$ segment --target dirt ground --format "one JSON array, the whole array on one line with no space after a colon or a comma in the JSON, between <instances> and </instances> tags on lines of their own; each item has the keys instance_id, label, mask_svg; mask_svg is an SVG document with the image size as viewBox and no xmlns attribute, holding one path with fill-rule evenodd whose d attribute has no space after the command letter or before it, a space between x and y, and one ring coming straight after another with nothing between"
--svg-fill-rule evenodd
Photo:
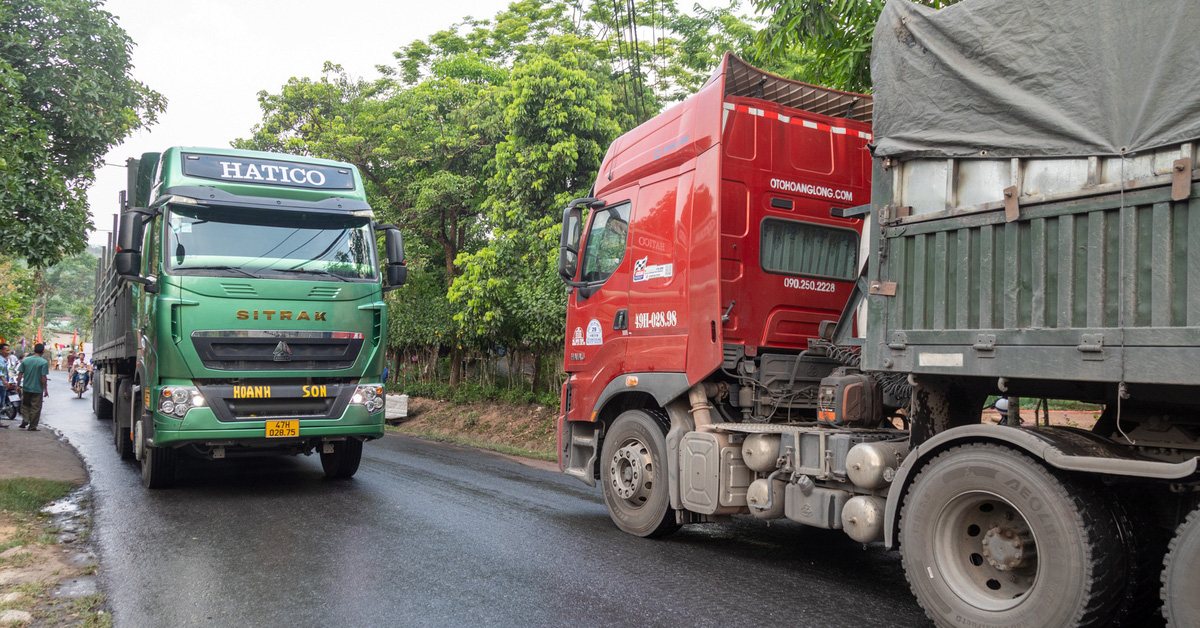
<instances>
[{"instance_id":1,"label":"dirt ground","mask_svg":"<svg viewBox=\"0 0 1200 628\"><path fill-rule=\"evenodd\" d=\"M496 402L454 404L450 402L413 397L408 399L408 417L395 422L400 432L428 436L454 436L455 440L509 447L543 457L556 456L556 407Z\"/></svg>"}]
</instances>

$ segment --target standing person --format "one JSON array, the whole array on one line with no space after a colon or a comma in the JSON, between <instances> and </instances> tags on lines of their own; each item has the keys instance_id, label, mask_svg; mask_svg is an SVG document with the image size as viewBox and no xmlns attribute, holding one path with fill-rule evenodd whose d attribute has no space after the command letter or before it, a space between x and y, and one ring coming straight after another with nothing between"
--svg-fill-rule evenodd
<instances>
[{"instance_id":1,"label":"standing person","mask_svg":"<svg viewBox=\"0 0 1200 628\"><path fill-rule=\"evenodd\" d=\"M25 358L20 364L18 371L18 384L21 388L22 393L22 422L18 428L25 428L29 431L38 431L43 398L48 396L48 381L49 363L43 356L45 348L43 343L37 343L34 347L34 355Z\"/></svg>"},{"instance_id":2,"label":"standing person","mask_svg":"<svg viewBox=\"0 0 1200 628\"><path fill-rule=\"evenodd\" d=\"M0 342L0 398L0 407L3 407L10 403L9 396L17 393L17 370L19 366L19 361L12 354L11 346L7 343ZM8 425L0 424L0 428L7 428Z\"/></svg>"}]
</instances>

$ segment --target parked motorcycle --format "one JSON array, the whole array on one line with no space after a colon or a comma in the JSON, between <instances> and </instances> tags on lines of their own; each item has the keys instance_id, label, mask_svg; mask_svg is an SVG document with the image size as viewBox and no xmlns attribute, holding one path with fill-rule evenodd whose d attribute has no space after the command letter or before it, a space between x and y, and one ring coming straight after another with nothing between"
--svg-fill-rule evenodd
<instances>
[{"instance_id":1,"label":"parked motorcycle","mask_svg":"<svg viewBox=\"0 0 1200 628\"><path fill-rule=\"evenodd\" d=\"M0 420L14 420L19 410L20 404L20 394L14 385L6 389L0 387Z\"/></svg>"}]
</instances>

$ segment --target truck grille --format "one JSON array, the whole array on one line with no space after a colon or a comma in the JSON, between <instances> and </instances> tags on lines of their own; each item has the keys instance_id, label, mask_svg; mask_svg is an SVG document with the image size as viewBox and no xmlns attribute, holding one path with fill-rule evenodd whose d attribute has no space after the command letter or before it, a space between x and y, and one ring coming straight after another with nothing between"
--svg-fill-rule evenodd
<instances>
[{"instance_id":1,"label":"truck grille","mask_svg":"<svg viewBox=\"0 0 1200 628\"><path fill-rule=\"evenodd\" d=\"M221 330L217 331L196 331L191 334L192 340L201 361L206 368L217 370L334 370L350 368L355 362L363 345L364 335L358 332L279 331L267 330Z\"/></svg>"}]
</instances>

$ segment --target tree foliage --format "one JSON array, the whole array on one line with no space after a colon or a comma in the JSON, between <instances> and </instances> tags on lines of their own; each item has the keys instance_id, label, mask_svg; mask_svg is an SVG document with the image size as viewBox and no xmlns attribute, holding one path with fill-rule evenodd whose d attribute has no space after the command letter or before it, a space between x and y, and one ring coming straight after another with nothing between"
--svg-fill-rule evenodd
<instances>
[{"instance_id":1,"label":"tree foliage","mask_svg":"<svg viewBox=\"0 0 1200 628\"><path fill-rule=\"evenodd\" d=\"M371 81L351 78L337 65L327 64L320 79L293 78L277 93L260 92L263 120L252 136L234 145L318 156L352 162L362 171L379 221L394 222L404 231L410 271L408 285L389 294L389 347L410 355L450 357L453 384L463 356L472 353L489 359L504 347L506 355L556 355L562 346L567 292L556 272L560 210L570 198L587 196L605 152L615 137L697 89L711 73L726 49L746 57L752 50L758 23L737 15L738 5L682 13L672 0L649 0L617 3L603 0L518 0L492 18L471 17L396 51L394 65L379 65L380 77ZM803 56L785 55L769 69L783 73L795 71Z\"/></svg>"},{"instance_id":2,"label":"tree foliage","mask_svg":"<svg viewBox=\"0 0 1200 628\"><path fill-rule=\"evenodd\" d=\"M0 252L25 258L33 267L44 267L84 249L89 222L85 193L105 153L132 131L153 122L165 105L165 98L131 77L130 53L133 43L110 14L100 9L99 0L8 0L0 4L0 234Z\"/></svg>"},{"instance_id":3,"label":"tree foliage","mask_svg":"<svg viewBox=\"0 0 1200 628\"><path fill-rule=\"evenodd\" d=\"M758 35L755 59L759 62L771 63L781 59L801 57L807 61L795 67L789 77L807 82L854 92L869 93L872 86L870 68L873 33L886 0L750 0L757 12L767 18L766 26ZM952 4L959 0L913 0L936 9Z\"/></svg>"},{"instance_id":4,"label":"tree foliage","mask_svg":"<svg viewBox=\"0 0 1200 628\"><path fill-rule=\"evenodd\" d=\"M29 314L31 313L36 291L36 282L34 274L22 260L0 254L0 337L11 344L17 338L26 333L30 323Z\"/></svg>"}]
</instances>

